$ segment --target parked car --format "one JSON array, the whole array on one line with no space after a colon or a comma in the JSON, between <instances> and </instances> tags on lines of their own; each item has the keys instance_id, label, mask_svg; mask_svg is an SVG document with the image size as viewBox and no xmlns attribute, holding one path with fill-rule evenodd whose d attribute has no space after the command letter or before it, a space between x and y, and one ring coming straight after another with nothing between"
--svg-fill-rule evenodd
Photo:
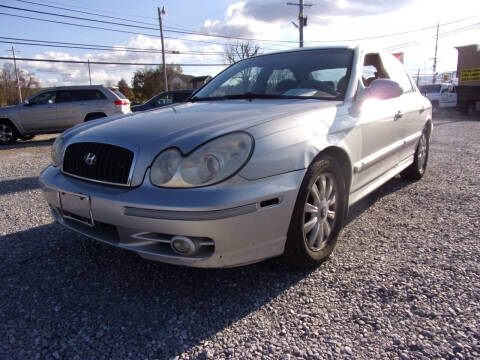
<instances>
[{"instance_id":1,"label":"parked car","mask_svg":"<svg viewBox=\"0 0 480 360\"><path fill-rule=\"evenodd\" d=\"M144 103L140 105L132 106L131 109L133 112L149 110L164 106L182 102L186 100L193 92L193 90L176 90L174 91L170 91L161 93L153 97Z\"/></svg>"},{"instance_id":2,"label":"parked car","mask_svg":"<svg viewBox=\"0 0 480 360\"><path fill-rule=\"evenodd\" d=\"M424 85L420 87L420 92L431 101L434 112L440 110L440 109L455 108L457 104L457 98L456 87L451 84L430 84L428 85Z\"/></svg>"},{"instance_id":3,"label":"parked car","mask_svg":"<svg viewBox=\"0 0 480 360\"><path fill-rule=\"evenodd\" d=\"M111 89L101 86L74 86L51 88L38 93L25 100L22 104L0 108L0 144L12 144L19 138L25 140L31 139L34 135L42 133L58 133L79 123L113 115L130 113L130 103L121 92L115 89Z\"/></svg>"},{"instance_id":4,"label":"parked car","mask_svg":"<svg viewBox=\"0 0 480 360\"><path fill-rule=\"evenodd\" d=\"M222 72L208 83L185 104L114 119L110 118L80 125L67 131L52 146L52 164L42 172L40 182L55 219L69 229L120 248L131 250L148 259L196 267L227 267L243 265L280 255L289 263L304 267L316 266L326 259L333 250L350 206L399 173L404 177L417 180L425 174L432 130L431 104L418 90L399 62L392 55L376 51L369 52L357 47L322 47L261 55L240 61Z\"/></svg>"}]
</instances>

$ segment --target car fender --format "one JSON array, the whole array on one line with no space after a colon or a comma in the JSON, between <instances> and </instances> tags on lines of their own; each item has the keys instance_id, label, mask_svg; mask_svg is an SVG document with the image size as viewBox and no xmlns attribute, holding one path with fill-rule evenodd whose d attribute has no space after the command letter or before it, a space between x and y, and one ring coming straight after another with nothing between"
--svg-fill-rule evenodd
<instances>
[{"instance_id":1,"label":"car fender","mask_svg":"<svg viewBox=\"0 0 480 360\"><path fill-rule=\"evenodd\" d=\"M352 154L361 155L361 141L352 141L355 137L350 131L354 131L355 119L349 115L345 107L334 106L321 111L308 114L302 114L294 119L289 117L256 126L247 130L255 137L255 147L251 158L239 175L248 180L253 180L308 168L321 152L332 147L338 148L347 155L351 165L352 161ZM358 139L362 138L357 134Z\"/></svg>"}]
</instances>

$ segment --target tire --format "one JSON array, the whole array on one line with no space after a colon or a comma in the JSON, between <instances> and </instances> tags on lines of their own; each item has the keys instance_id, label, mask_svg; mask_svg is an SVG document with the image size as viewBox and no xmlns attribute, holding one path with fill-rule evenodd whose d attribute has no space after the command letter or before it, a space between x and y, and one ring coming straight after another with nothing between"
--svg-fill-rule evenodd
<instances>
[{"instance_id":1,"label":"tire","mask_svg":"<svg viewBox=\"0 0 480 360\"><path fill-rule=\"evenodd\" d=\"M412 180L420 180L424 176L427 166L429 154L429 138L428 133L425 128L418 142L416 150L414 156L414 162L407 168L401 172L401 177Z\"/></svg>"},{"instance_id":2,"label":"tire","mask_svg":"<svg viewBox=\"0 0 480 360\"><path fill-rule=\"evenodd\" d=\"M10 121L4 120L0 120L0 145L7 145L15 143L18 138L19 134L16 128Z\"/></svg>"},{"instance_id":3,"label":"tire","mask_svg":"<svg viewBox=\"0 0 480 360\"><path fill-rule=\"evenodd\" d=\"M328 258L334 249L346 214L347 208L346 186L342 168L337 160L329 156L321 158L311 165L306 174L299 191L290 224L283 258L286 263L302 268L310 268L318 266Z\"/></svg>"},{"instance_id":4,"label":"tire","mask_svg":"<svg viewBox=\"0 0 480 360\"><path fill-rule=\"evenodd\" d=\"M35 136L35 134L27 134L25 135L20 135L19 138L24 141L32 140Z\"/></svg>"},{"instance_id":5,"label":"tire","mask_svg":"<svg viewBox=\"0 0 480 360\"><path fill-rule=\"evenodd\" d=\"M106 115L102 113L94 113L90 114L87 114L84 121L85 122L101 118L106 117Z\"/></svg>"}]
</instances>

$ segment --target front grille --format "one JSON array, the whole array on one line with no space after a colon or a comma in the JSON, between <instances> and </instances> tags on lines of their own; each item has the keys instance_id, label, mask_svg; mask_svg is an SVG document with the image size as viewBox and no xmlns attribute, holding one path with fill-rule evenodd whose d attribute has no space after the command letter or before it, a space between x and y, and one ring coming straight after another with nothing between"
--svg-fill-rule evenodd
<instances>
[{"instance_id":1,"label":"front grille","mask_svg":"<svg viewBox=\"0 0 480 360\"><path fill-rule=\"evenodd\" d=\"M103 143L83 142L69 145L65 151L63 163L63 172L75 176L96 181L122 185L128 185L129 175L134 156L133 151L117 146Z\"/></svg>"}]
</instances>

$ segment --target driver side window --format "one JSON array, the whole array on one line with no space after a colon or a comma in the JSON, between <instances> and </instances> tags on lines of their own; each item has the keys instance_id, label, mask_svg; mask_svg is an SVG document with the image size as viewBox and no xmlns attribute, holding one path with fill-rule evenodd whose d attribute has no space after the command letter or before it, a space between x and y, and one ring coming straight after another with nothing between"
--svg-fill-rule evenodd
<instances>
[{"instance_id":1,"label":"driver side window","mask_svg":"<svg viewBox=\"0 0 480 360\"><path fill-rule=\"evenodd\" d=\"M29 102L30 105L35 105L54 104L55 102L56 96L56 92L54 91L50 91L38 95L30 99Z\"/></svg>"},{"instance_id":2,"label":"driver side window","mask_svg":"<svg viewBox=\"0 0 480 360\"><path fill-rule=\"evenodd\" d=\"M173 102L173 95L171 94L166 94L166 95L159 97L154 103L155 106L161 106L165 105L170 104Z\"/></svg>"}]
</instances>

